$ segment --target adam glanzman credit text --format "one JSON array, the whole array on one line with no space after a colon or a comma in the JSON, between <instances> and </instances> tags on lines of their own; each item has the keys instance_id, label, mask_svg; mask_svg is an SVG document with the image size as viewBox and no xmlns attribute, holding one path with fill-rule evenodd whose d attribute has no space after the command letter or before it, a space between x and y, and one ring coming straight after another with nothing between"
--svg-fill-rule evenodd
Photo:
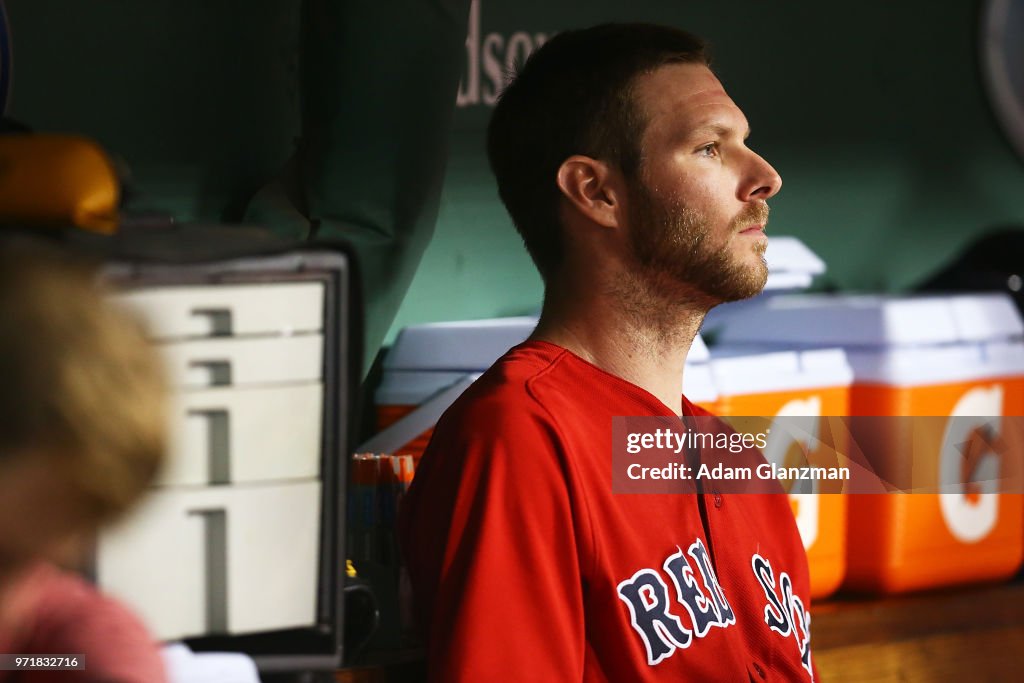
<instances>
[{"instance_id":1,"label":"adam glanzman credit text","mask_svg":"<svg viewBox=\"0 0 1024 683\"><path fill-rule=\"evenodd\" d=\"M850 470L846 467L783 467L771 462L762 463L754 467L702 463L694 468L682 462L669 462L657 467L645 466L639 463L631 463L627 468L627 476L633 480L690 480L695 479L718 480L768 480L772 479L788 481L801 480L850 480ZM652 449L671 452L679 456L687 448L736 453L755 447L764 450L768 442L768 431L754 434L743 434L735 432L716 432L704 433L686 430L682 432L666 428L645 432L632 432L627 435L626 452L634 455Z\"/></svg>"}]
</instances>

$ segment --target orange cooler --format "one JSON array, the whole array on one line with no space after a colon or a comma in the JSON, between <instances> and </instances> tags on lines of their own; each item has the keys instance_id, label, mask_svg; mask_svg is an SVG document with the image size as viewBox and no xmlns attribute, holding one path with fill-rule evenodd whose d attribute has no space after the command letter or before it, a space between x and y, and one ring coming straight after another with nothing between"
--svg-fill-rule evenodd
<instances>
[{"instance_id":1,"label":"orange cooler","mask_svg":"<svg viewBox=\"0 0 1024 683\"><path fill-rule=\"evenodd\" d=\"M768 446L765 450L766 458L779 465L824 464L823 459L845 450L842 446L822 448L818 439L826 430L823 423L827 417L844 415L848 412L849 391L853 376L844 352L838 349L773 352L715 346L710 363L710 368L719 396L717 407L720 416L785 417L791 429L775 429L768 434ZM808 491L790 493L790 500L808 556L812 598L819 599L828 596L838 588L845 574L846 524L847 496L822 491L830 482L797 482L807 487ZM798 462L788 462L796 452Z\"/></svg>"},{"instance_id":2,"label":"orange cooler","mask_svg":"<svg viewBox=\"0 0 1024 683\"><path fill-rule=\"evenodd\" d=\"M968 417L979 416L979 421L959 420L956 425L999 427L998 415L1024 415L1024 326L1012 301L1001 294L939 297L810 296L778 297L730 322L721 337L727 342L845 346L855 379L850 396L851 415ZM910 455L911 424L895 422L883 433L859 433L855 424L852 435L865 449L865 457L882 468L887 463L910 464L927 479L916 478L913 485L938 490L943 469L959 473L941 480L943 493L849 495L846 586L856 590L890 593L1009 578L1018 570L1024 553L1024 507L1020 495L971 490L950 459L963 457L956 444L965 440L949 420L944 434L915 439L916 454ZM1022 457L1016 444L1010 458L986 457L989 475L1016 476L1014 463Z\"/></svg>"}]
</instances>

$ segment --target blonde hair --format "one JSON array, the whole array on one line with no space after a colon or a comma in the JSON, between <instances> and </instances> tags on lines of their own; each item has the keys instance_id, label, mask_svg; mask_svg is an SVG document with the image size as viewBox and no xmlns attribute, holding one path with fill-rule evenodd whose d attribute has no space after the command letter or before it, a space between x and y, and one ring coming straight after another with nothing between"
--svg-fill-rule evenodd
<instances>
[{"instance_id":1,"label":"blonde hair","mask_svg":"<svg viewBox=\"0 0 1024 683\"><path fill-rule=\"evenodd\" d=\"M116 517L137 500L152 481L164 460L167 442L166 385L162 364L135 319L110 301L109 292L98 281L95 268L55 249L22 238L0 241L0 460L49 454L82 493L97 524Z\"/></svg>"}]
</instances>

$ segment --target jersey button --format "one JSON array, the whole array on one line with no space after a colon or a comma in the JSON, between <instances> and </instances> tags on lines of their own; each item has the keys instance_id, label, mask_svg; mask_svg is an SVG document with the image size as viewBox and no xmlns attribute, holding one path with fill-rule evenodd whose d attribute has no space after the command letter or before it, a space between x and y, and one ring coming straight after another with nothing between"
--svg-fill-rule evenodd
<instances>
[{"instance_id":1,"label":"jersey button","mask_svg":"<svg viewBox=\"0 0 1024 683\"><path fill-rule=\"evenodd\" d=\"M755 671L761 679L765 679L765 673L761 666L758 663L754 662L753 667Z\"/></svg>"}]
</instances>

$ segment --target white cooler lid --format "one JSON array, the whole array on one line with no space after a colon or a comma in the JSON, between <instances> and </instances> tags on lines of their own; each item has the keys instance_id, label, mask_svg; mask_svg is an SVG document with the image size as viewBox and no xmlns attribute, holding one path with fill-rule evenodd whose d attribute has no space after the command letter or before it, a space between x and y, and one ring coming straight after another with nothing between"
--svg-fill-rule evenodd
<instances>
[{"instance_id":1,"label":"white cooler lid","mask_svg":"<svg viewBox=\"0 0 1024 683\"><path fill-rule=\"evenodd\" d=\"M716 387L720 395L729 396L830 387L848 387L853 381L853 371L843 350L837 348L794 351L765 350L748 347L734 348L716 346L709 364Z\"/></svg>"},{"instance_id":2,"label":"white cooler lid","mask_svg":"<svg viewBox=\"0 0 1024 683\"><path fill-rule=\"evenodd\" d=\"M822 274L826 271L825 263L801 241L797 238L789 236L770 236L765 256L769 271L769 276L764 290L782 290L805 289L810 286L814 276Z\"/></svg>"},{"instance_id":3,"label":"white cooler lid","mask_svg":"<svg viewBox=\"0 0 1024 683\"><path fill-rule=\"evenodd\" d=\"M696 403L707 403L718 399L718 394L711 376L710 369L707 364L710 358L710 354L708 348L699 334L694 339L686 359L682 388L682 392L689 401Z\"/></svg>"},{"instance_id":4,"label":"white cooler lid","mask_svg":"<svg viewBox=\"0 0 1024 683\"><path fill-rule=\"evenodd\" d=\"M717 400L719 395L712 377L711 370L707 363L692 364L687 363L684 372L682 391L683 395L692 403L709 403Z\"/></svg>"},{"instance_id":5,"label":"white cooler lid","mask_svg":"<svg viewBox=\"0 0 1024 683\"><path fill-rule=\"evenodd\" d=\"M1000 293L982 294L957 295L949 297L950 307L959 338L963 340L978 341L988 341L1017 338L1024 334L1024 323L1014 302L1009 295Z\"/></svg>"},{"instance_id":6,"label":"white cooler lid","mask_svg":"<svg viewBox=\"0 0 1024 683\"><path fill-rule=\"evenodd\" d=\"M418 405L438 393L448 388L471 373L456 371L423 371L387 370L382 373L381 382L375 393L375 405L381 406L404 405L402 406Z\"/></svg>"},{"instance_id":7,"label":"white cooler lid","mask_svg":"<svg viewBox=\"0 0 1024 683\"><path fill-rule=\"evenodd\" d=\"M1024 376L1024 343L1018 341L985 343L969 343L931 347L896 347L885 350L868 350L848 349L848 357L857 381L899 385L919 385L952 382L964 382L1010 376Z\"/></svg>"},{"instance_id":8,"label":"white cooler lid","mask_svg":"<svg viewBox=\"0 0 1024 683\"><path fill-rule=\"evenodd\" d=\"M489 367L510 348L524 341L531 334L537 323L537 318L532 316L522 316L479 320L442 322L409 326L402 329L384 360L383 370L420 370L481 372Z\"/></svg>"},{"instance_id":9,"label":"white cooler lid","mask_svg":"<svg viewBox=\"0 0 1024 683\"><path fill-rule=\"evenodd\" d=\"M722 327L719 338L723 344L751 343L796 346L855 346L859 347L930 346L963 342L1004 340L1022 335L1024 325L1012 300L1003 293L947 296L817 295L792 295L771 297L745 308L742 315L733 317Z\"/></svg>"},{"instance_id":10,"label":"white cooler lid","mask_svg":"<svg viewBox=\"0 0 1024 683\"><path fill-rule=\"evenodd\" d=\"M748 345L799 348L838 346L844 348L857 380L899 384L922 384L1021 374L1024 370L1024 347L1019 340L1024 328L1018 311L1009 297L999 292L950 296L804 295L777 296L747 307L742 315L734 316L721 328L719 339L724 345Z\"/></svg>"},{"instance_id":11,"label":"white cooler lid","mask_svg":"<svg viewBox=\"0 0 1024 683\"><path fill-rule=\"evenodd\" d=\"M689 365L702 363L706 363L710 358L710 354L707 346L699 334L697 334L694 339L686 359L686 364Z\"/></svg>"}]
</instances>

